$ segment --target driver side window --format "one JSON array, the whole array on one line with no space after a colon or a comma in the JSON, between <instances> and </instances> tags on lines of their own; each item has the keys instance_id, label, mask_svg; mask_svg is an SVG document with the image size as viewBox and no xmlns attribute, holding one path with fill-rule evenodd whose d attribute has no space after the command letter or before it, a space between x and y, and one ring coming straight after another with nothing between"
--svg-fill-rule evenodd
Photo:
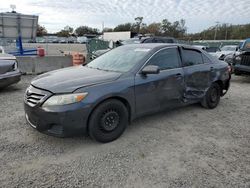
<instances>
[{"instance_id":1,"label":"driver side window","mask_svg":"<svg viewBox=\"0 0 250 188\"><path fill-rule=\"evenodd\" d=\"M180 66L180 60L179 53L177 49L178 48L168 48L170 49L165 49L160 51L157 53L149 60L148 65L154 65L159 66L160 70L171 69L175 68L179 68Z\"/></svg>"}]
</instances>

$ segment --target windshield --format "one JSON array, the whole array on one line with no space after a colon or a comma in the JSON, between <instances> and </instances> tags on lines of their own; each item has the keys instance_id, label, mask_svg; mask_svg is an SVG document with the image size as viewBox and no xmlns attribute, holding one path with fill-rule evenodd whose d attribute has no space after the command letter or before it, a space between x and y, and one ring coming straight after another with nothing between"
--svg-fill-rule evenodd
<instances>
[{"instance_id":1,"label":"windshield","mask_svg":"<svg viewBox=\"0 0 250 188\"><path fill-rule=\"evenodd\" d=\"M225 46L221 48L221 51L235 51L236 50L236 46Z\"/></svg>"},{"instance_id":2,"label":"windshield","mask_svg":"<svg viewBox=\"0 0 250 188\"><path fill-rule=\"evenodd\" d=\"M131 45L129 46L122 46L112 50L108 52L97 58L88 64L87 63L87 67L104 70L108 71L123 72L127 72L133 68L137 63L145 57L145 56L150 50L150 49Z\"/></svg>"},{"instance_id":3,"label":"windshield","mask_svg":"<svg viewBox=\"0 0 250 188\"><path fill-rule=\"evenodd\" d=\"M245 49L249 50L250 48L250 39L248 42L247 40L244 44L243 49Z\"/></svg>"}]
</instances>

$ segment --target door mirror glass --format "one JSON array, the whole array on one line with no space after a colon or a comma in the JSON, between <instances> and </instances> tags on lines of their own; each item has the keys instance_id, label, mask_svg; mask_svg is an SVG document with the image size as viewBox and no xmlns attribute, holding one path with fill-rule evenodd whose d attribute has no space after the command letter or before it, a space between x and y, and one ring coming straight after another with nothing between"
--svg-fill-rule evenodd
<instances>
[{"instance_id":1,"label":"door mirror glass","mask_svg":"<svg viewBox=\"0 0 250 188\"><path fill-rule=\"evenodd\" d=\"M145 75L150 74L159 74L160 70L161 69L157 66L153 65L147 65L149 66L145 66L142 70L141 73Z\"/></svg>"}]
</instances>

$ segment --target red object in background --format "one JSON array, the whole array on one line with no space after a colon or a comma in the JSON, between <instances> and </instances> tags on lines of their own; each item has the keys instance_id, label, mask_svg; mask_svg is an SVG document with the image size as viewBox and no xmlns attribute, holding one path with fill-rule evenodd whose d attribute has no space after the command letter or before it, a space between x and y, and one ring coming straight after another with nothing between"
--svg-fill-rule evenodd
<instances>
[{"instance_id":1,"label":"red object in background","mask_svg":"<svg viewBox=\"0 0 250 188\"><path fill-rule=\"evenodd\" d=\"M73 53L72 56L73 62L73 66L75 66L85 64L85 56L83 54L79 53Z\"/></svg>"},{"instance_id":2,"label":"red object in background","mask_svg":"<svg viewBox=\"0 0 250 188\"><path fill-rule=\"evenodd\" d=\"M41 57L45 56L45 49L40 47L38 47L37 50L37 54L40 58Z\"/></svg>"}]
</instances>

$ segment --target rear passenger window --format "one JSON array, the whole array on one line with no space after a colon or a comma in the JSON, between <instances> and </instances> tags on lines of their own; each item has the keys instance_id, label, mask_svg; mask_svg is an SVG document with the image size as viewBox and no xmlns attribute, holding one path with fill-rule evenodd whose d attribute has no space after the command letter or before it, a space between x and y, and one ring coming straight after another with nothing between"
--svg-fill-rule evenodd
<instances>
[{"instance_id":1,"label":"rear passenger window","mask_svg":"<svg viewBox=\"0 0 250 188\"><path fill-rule=\"evenodd\" d=\"M212 63L211 61L206 55L202 54L203 61L205 64Z\"/></svg>"},{"instance_id":2,"label":"rear passenger window","mask_svg":"<svg viewBox=\"0 0 250 188\"><path fill-rule=\"evenodd\" d=\"M156 54L149 60L148 65L154 65L159 66L161 70L167 69L171 69L180 67L180 60L179 53L177 49L178 48L169 48L171 49L166 49L162 50Z\"/></svg>"},{"instance_id":3,"label":"rear passenger window","mask_svg":"<svg viewBox=\"0 0 250 188\"><path fill-rule=\"evenodd\" d=\"M184 65L185 66L190 66L194 65L203 64L202 54L200 52L193 50L191 50L183 49Z\"/></svg>"}]
</instances>

